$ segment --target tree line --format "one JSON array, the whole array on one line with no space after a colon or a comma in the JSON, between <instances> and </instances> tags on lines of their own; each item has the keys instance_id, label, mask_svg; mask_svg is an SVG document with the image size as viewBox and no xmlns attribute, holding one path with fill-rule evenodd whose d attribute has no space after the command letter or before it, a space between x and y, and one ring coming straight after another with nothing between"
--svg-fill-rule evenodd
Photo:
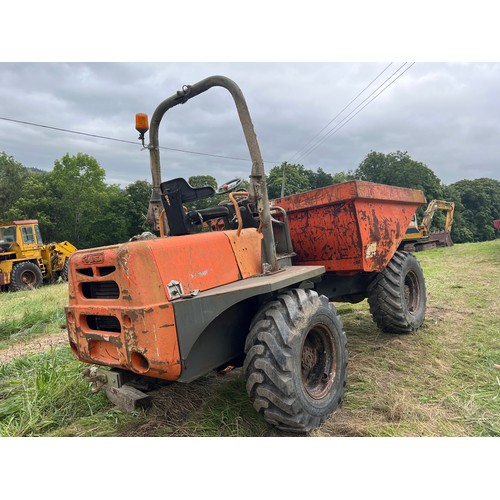
<instances>
[{"instance_id":1,"label":"tree line","mask_svg":"<svg viewBox=\"0 0 500 500\"><path fill-rule=\"evenodd\" d=\"M385 184L422 190L428 202L434 199L453 201L455 205L454 223L452 227L452 240L456 243L473 242L491 240L498 236L493 226L493 221L500 219L500 181L488 178L482 178L471 180L461 180L446 186L428 166L411 158L407 152L398 151L387 154L371 151L355 170L331 175L318 168L316 172L306 169L301 165L283 164L272 169L268 176L268 187L270 199L281 197L283 173L285 177L285 196L299 192L322 187L332 184L356 179ZM445 214L437 210L434 216L431 229L439 230L444 228ZM422 217L426 205L417 210L417 216Z\"/></svg>"},{"instance_id":2,"label":"tree line","mask_svg":"<svg viewBox=\"0 0 500 500\"><path fill-rule=\"evenodd\" d=\"M120 243L151 228L145 219L152 185L147 180L137 180L124 188L105 182L105 172L96 159L81 152L71 157L68 153L55 162L51 171L28 168L4 152L0 154L0 221L27 219L38 219L45 242L68 240L80 249ZM355 179L423 190L427 200L444 199L455 202L456 207L452 238L455 243L490 240L496 237L493 220L500 219L500 182L492 179L461 180L446 187L428 166L410 158L407 152L398 152L388 154L370 152L355 170L330 174L319 168L315 171L306 168L302 165L284 163L271 169L268 174L267 181L270 199L297 193ZM209 175L191 176L188 182L197 187L208 185L217 188L217 180ZM219 204L221 198L197 201L197 208ZM435 228L440 229L444 223L444 214L436 213L433 222Z\"/></svg>"},{"instance_id":3,"label":"tree line","mask_svg":"<svg viewBox=\"0 0 500 500\"><path fill-rule=\"evenodd\" d=\"M68 240L78 248L87 248L114 244L126 241L132 236L140 233L147 229L145 216L151 191L150 183L143 180L136 181L123 189L116 185L110 185L105 182L105 171L93 157L82 153L72 156L68 154L55 161L53 169L49 172L36 169L27 168L5 153L0 153L0 221L6 221L28 219L38 219L44 242Z\"/></svg>"}]
</instances>

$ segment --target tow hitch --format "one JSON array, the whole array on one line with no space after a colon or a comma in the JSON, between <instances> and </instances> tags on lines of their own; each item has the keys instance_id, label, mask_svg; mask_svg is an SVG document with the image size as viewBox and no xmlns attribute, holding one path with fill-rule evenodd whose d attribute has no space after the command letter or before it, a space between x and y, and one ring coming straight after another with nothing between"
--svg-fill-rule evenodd
<instances>
[{"instance_id":1,"label":"tow hitch","mask_svg":"<svg viewBox=\"0 0 500 500\"><path fill-rule=\"evenodd\" d=\"M102 389L104 390L109 400L118 407L128 412L133 412L142 408L148 408L151 404L151 400L150 396L132 386L127 379L127 374L121 371L113 369L107 370L93 366L84 370L82 374L91 384L91 390L95 393Z\"/></svg>"}]
</instances>

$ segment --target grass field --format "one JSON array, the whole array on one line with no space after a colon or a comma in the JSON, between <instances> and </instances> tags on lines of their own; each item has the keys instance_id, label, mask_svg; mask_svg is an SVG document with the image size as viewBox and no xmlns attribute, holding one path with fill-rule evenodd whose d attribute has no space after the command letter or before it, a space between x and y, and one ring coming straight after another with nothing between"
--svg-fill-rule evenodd
<instances>
[{"instance_id":1,"label":"grass field","mask_svg":"<svg viewBox=\"0 0 500 500\"><path fill-rule=\"evenodd\" d=\"M345 402L313 436L500 436L500 290L500 240L460 245L416 254L424 270L428 297L426 321L417 333L409 335L382 334L372 322L367 303L337 305L348 338L349 371ZM238 369L222 377L214 374L187 385L173 384L155 392L151 410L131 415L114 408L101 393L93 395L81 375L84 366L75 359L65 342L63 308L66 301L67 286L59 284L28 292L0 293L0 436L284 436L264 422L254 410L246 395L245 383Z\"/></svg>"}]
</instances>

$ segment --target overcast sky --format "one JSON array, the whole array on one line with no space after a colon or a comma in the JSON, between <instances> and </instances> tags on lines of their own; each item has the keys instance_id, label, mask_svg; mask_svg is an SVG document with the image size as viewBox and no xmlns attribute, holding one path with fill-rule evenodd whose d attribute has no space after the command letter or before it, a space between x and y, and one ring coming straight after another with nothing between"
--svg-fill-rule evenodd
<instances>
[{"instance_id":1,"label":"overcast sky","mask_svg":"<svg viewBox=\"0 0 500 500\"><path fill-rule=\"evenodd\" d=\"M388 61L363 63L26 63L0 62L0 117L130 141L137 141L134 118L136 112L144 112L151 116L156 106L186 84L192 84L210 75L221 74L233 79L243 91L252 117L267 171L282 161L297 162L314 171L319 167L330 173L355 169L370 151L384 152L407 151L413 159L425 163L446 185L465 178L487 177L500 179L500 63L409 63ZM65 154L86 153L96 158L106 172L107 182L125 185L139 179L150 179L149 154L136 145L78 135L2 120L0 124L0 148L26 166L48 170ZM225 89L215 88L166 113L160 129L160 145L168 148L245 159L249 156L232 99ZM210 174L220 183L236 176L248 177L251 162L189 153L162 150L162 180L182 176Z\"/></svg>"}]
</instances>

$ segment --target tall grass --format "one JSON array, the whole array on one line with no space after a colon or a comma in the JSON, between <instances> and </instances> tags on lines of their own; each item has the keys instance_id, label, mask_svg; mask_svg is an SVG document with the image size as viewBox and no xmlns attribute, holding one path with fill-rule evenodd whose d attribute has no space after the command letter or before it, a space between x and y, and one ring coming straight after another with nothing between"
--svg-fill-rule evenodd
<instances>
[{"instance_id":1,"label":"tall grass","mask_svg":"<svg viewBox=\"0 0 500 500\"><path fill-rule=\"evenodd\" d=\"M65 325L64 307L67 303L68 289L66 282L43 287L39 289L12 293L8 292L0 292L0 346L8 341L15 341L19 339L41 334L57 332Z\"/></svg>"},{"instance_id":2,"label":"tall grass","mask_svg":"<svg viewBox=\"0 0 500 500\"><path fill-rule=\"evenodd\" d=\"M348 337L349 361L348 383L344 403L313 436L500 436L500 371L495 366L500 364L500 240L490 242L459 245L415 254L424 269L428 295L426 319L422 328L414 334L394 335L381 333L372 321L366 302L355 304L337 304ZM92 394L80 374L84 366L74 359L69 348L64 347L24 357L0 366L0 436L93 436L97 435L142 436L274 436L283 435L265 423L254 410L246 395L245 381L239 370L226 377L210 376L187 385L175 384L165 387L155 393L153 409L130 416L113 407L102 394ZM61 314L45 324L47 329L58 328L66 295L63 285L22 294L0 295L0 317L4 322L6 307L13 322L30 317L28 310L46 307ZM32 319L12 329L4 329L4 338L12 338L29 330ZM34 296L44 291L48 294L36 305L22 304L23 300L39 300Z\"/></svg>"},{"instance_id":3,"label":"tall grass","mask_svg":"<svg viewBox=\"0 0 500 500\"><path fill-rule=\"evenodd\" d=\"M80 374L80 364L75 360L69 348L57 348L41 353L32 354L18 359L6 365L0 365L0 435L5 436L37 436L44 435L54 429L64 426L77 417L95 413L107 403L104 397L92 397L87 384L83 380Z\"/></svg>"}]
</instances>

